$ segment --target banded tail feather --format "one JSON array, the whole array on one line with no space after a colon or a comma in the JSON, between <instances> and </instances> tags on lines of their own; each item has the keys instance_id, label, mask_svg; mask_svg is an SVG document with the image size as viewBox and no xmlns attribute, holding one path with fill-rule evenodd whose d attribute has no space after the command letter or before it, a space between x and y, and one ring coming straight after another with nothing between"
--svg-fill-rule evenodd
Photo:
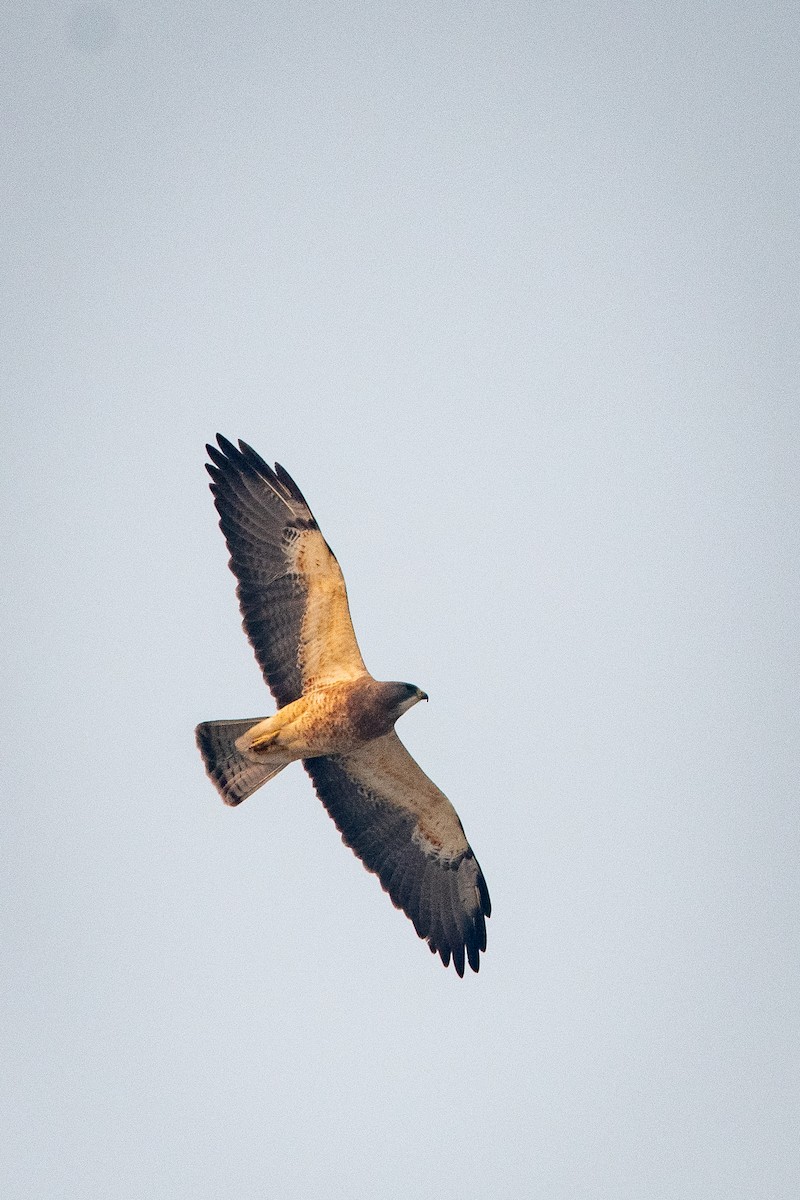
<instances>
[{"instance_id":1,"label":"banded tail feather","mask_svg":"<svg viewBox=\"0 0 800 1200\"><path fill-rule=\"evenodd\" d=\"M195 732L197 744L203 759L206 771L226 804L234 806L239 804L282 770L290 760L273 756L260 760L239 750L236 743L247 731L260 722L263 718L203 722L197 726Z\"/></svg>"}]
</instances>

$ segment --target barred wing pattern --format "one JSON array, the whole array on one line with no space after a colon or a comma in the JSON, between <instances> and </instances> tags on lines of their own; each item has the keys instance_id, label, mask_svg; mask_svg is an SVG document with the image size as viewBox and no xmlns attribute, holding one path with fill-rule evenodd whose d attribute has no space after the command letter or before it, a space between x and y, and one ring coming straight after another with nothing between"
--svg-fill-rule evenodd
<instances>
[{"instance_id":1,"label":"barred wing pattern","mask_svg":"<svg viewBox=\"0 0 800 1200\"><path fill-rule=\"evenodd\" d=\"M279 707L285 706L313 687L343 679L357 678L366 672L352 626L343 575L298 486L278 463L274 470L249 446L240 440L238 448L218 434L219 448L206 446L212 463L206 465L212 480L211 489L231 558L230 565L238 580L237 592L245 630L266 680Z\"/></svg>"},{"instance_id":2,"label":"barred wing pattern","mask_svg":"<svg viewBox=\"0 0 800 1200\"><path fill-rule=\"evenodd\" d=\"M452 804L424 773L393 731L347 755L305 760L304 764L319 796L347 843L370 871L376 874L393 902L412 920L419 936L427 941L432 952L438 953L446 967L452 959L458 975L463 976L465 959L477 973L480 953L486 949L486 919L492 912L486 883Z\"/></svg>"}]
</instances>

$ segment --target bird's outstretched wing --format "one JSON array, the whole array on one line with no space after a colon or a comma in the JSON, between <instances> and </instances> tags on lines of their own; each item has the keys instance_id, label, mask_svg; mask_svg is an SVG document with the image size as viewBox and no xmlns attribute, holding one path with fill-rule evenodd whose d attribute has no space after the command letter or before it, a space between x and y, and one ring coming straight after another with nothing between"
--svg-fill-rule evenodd
<instances>
[{"instance_id":1,"label":"bird's outstretched wing","mask_svg":"<svg viewBox=\"0 0 800 1200\"><path fill-rule=\"evenodd\" d=\"M394 732L363 745L350 754L305 760L304 764L318 794L345 840L368 869L376 874L395 905L409 916L417 931L446 965L452 960L459 975L464 976L465 957L474 971L479 971L479 954L487 948L485 918L490 915L491 905L486 883L453 806L416 763Z\"/></svg>"},{"instance_id":2,"label":"bird's outstretched wing","mask_svg":"<svg viewBox=\"0 0 800 1200\"><path fill-rule=\"evenodd\" d=\"M205 465L212 479L211 489L231 558L230 566L238 580L238 594L243 624L265 678L279 706L289 704L311 688L367 673L353 631L343 575L298 486L278 463L274 470L249 446L240 440L238 448L218 434L219 448L206 446L211 462Z\"/></svg>"}]
</instances>

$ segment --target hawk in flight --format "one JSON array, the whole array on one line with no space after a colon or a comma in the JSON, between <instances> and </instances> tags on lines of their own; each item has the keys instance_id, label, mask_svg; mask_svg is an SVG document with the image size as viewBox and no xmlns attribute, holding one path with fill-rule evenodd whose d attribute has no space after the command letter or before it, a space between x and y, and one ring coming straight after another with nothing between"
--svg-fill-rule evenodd
<instances>
[{"instance_id":1,"label":"hawk in flight","mask_svg":"<svg viewBox=\"0 0 800 1200\"><path fill-rule=\"evenodd\" d=\"M230 555L244 627L279 710L271 717L205 722L196 727L196 738L208 775L228 805L237 805L294 760L301 760L319 797L348 845L379 880L397 908L403 909L431 950L463 976L466 960L477 973L491 907L486 883L454 808L406 750L393 728L398 718L427 695L409 683L376 681L366 669L354 635L342 572L299 488L279 463L273 469L245 442L237 447L218 434L218 447L208 446L211 488Z\"/></svg>"}]
</instances>

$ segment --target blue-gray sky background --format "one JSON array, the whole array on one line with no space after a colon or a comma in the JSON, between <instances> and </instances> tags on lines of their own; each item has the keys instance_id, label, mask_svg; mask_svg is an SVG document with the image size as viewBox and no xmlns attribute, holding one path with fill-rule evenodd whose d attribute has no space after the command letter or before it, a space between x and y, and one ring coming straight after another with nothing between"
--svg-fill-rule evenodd
<instances>
[{"instance_id":1,"label":"blue-gray sky background","mask_svg":"<svg viewBox=\"0 0 800 1200\"><path fill-rule=\"evenodd\" d=\"M31 1L4 16L3 348L4 716L2 720L5 1105L3 1196L177 1200L530 1196L559 1200L791 1200L798 1195L798 499L798 121L800 17L795 3L219 3L76 6ZM437 962L340 840L298 765L237 810L225 810L204 775L191 733L197 720L264 713L272 708L243 633L203 466L203 445L219 429L285 464L303 488L344 569L361 650L376 676L414 680L432 699L402 720L402 738L456 805L487 876L495 907L482 972L461 981Z\"/></svg>"}]
</instances>

